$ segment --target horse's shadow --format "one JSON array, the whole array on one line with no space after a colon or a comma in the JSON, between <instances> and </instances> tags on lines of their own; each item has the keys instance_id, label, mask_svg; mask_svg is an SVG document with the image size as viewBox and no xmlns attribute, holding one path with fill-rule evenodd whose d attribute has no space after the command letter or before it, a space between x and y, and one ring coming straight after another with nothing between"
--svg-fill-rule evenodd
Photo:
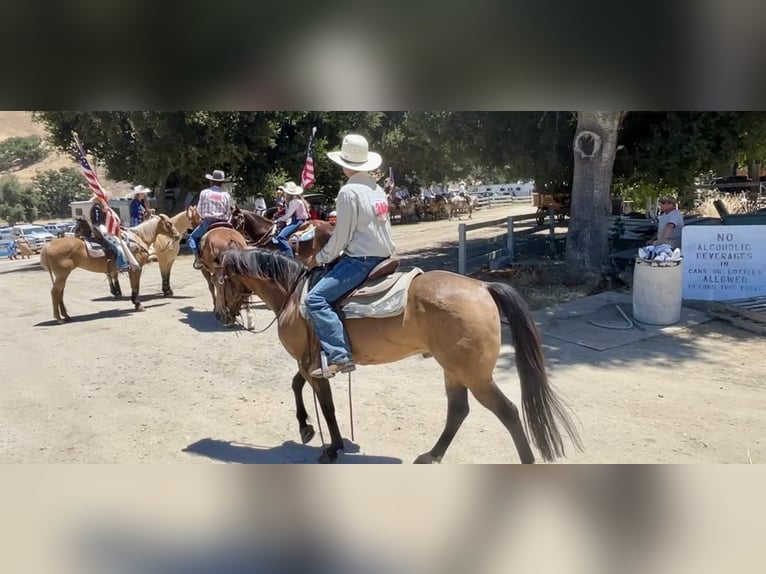
<instances>
[{"instance_id":1,"label":"horse's shadow","mask_svg":"<svg viewBox=\"0 0 766 574\"><path fill-rule=\"evenodd\" d=\"M286 441L282 445L274 447L266 447L236 443L209 438L204 438L184 448L183 452L205 457L224 462L244 464L316 464L323 450L319 447L302 445L293 441ZM390 457L358 454L360 449L358 445L344 438L344 450L337 459L336 464L402 464L402 459Z\"/></svg>"},{"instance_id":2,"label":"horse's shadow","mask_svg":"<svg viewBox=\"0 0 766 574\"><path fill-rule=\"evenodd\" d=\"M142 312L134 309L131 304L131 307L119 308L96 312L83 315L72 316L70 320L63 324L72 323L88 322L94 320L123 317L129 315ZM44 321L35 324L34 327L46 327L60 325L54 318L50 320ZM143 305L145 310L166 305L168 303L157 303L150 305Z\"/></svg>"},{"instance_id":3,"label":"horse's shadow","mask_svg":"<svg viewBox=\"0 0 766 574\"><path fill-rule=\"evenodd\" d=\"M159 299L162 300L174 300L191 299L195 297L190 296L176 295L170 296L166 296L161 293L155 293L146 295L140 294L140 301L150 301ZM93 298L90 300L93 302L106 302L113 301L130 300L129 291L128 294L116 298L111 295Z\"/></svg>"},{"instance_id":4,"label":"horse's shadow","mask_svg":"<svg viewBox=\"0 0 766 574\"><path fill-rule=\"evenodd\" d=\"M199 332L229 332L242 328L237 325L233 326L225 326L217 321L212 311L200 311L191 306L178 309L186 315L179 320L183 323L188 325Z\"/></svg>"}]
</instances>

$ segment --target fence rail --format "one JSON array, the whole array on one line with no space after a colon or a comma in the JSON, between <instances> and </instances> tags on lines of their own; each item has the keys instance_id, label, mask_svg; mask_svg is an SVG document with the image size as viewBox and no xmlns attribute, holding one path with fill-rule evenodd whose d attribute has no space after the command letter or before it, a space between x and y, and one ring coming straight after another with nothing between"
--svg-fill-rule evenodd
<instances>
[{"instance_id":1,"label":"fence rail","mask_svg":"<svg viewBox=\"0 0 766 574\"><path fill-rule=\"evenodd\" d=\"M484 222L466 224L461 222L458 227L458 273L465 275L470 270L489 261L490 267L497 266L503 262L513 261L519 236L518 228L527 228L521 233L533 233L539 226L537 222L538 216L535 212L531 214L522 214ZM469 239L467 233L474 230L505 226L505 232L488 238ZM549 243L551 248L555 250L555 237L556 215L552 208L548 213Z\"/></svg>"}]
</instances>

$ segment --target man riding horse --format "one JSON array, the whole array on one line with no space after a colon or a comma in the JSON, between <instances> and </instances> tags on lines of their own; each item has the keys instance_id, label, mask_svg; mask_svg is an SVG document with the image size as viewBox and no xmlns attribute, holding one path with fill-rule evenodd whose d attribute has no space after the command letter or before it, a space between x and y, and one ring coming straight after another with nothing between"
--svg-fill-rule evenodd
<instances>
[{"instance_id":1,"label":"man riding horse","mask_svg":"<svg viewBox=\"0 0 766 574\"><path fill-rule=\"evenodd\" d=\"M309 267L336 263L309 292L306 299L307 312L327 361L327 373L320 367L311 373L312 377L334 376L337 372L349 372L355 369L348 340L341 320L333 306L336 301L364 282L370 272L381 262L393 254L395 246L392 238L387 197L383 190L370 176L368 172L377 169L382 163L381 155L369 151L367 140L360 135L350 134L344 137L341 150L327 153L330 159L341 166L348 180L339 192L336 201L337 220L335 230L327 244L309 262Z\"/></svg>"},{"instance_id":2,"label":"man riding horse","mask_svg":"<svg viewBox=\"0 0 766 574\"><path fill-rule=\"evenodd\" d=\"M201 221L189 236L188 243L194 255L193 268L202 270L198 245L200 240L210 226L217 222L229 222L233 201L231 195L219 185L227 181L223 170L213 170L213 174L206 174L205 178L214 183L209 187L202 190L199 197L197 208Z\"/></svg>"}]
</instances>

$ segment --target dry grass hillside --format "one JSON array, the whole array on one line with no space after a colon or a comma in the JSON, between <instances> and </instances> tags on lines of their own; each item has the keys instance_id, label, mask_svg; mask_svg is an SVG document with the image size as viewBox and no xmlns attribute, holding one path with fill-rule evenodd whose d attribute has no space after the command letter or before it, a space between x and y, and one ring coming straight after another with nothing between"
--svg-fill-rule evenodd
<instances>
[{"instance_id":1,"label":"dry grass hillside","mask_svg":"<svg viewBox=\"0 0 766 574\"><path fill-rule=\"evenodd\" d=\"M14 137L21 137L36 135L45 138L46 132L42 126L32 121L31 113L24 111L0 111L0 141ZM61 168L70 167L79 169L79 165L69 156L55 151L42 161L23 169L2 171L0 175L12 174L24 182L30 182L33 176L40 172L48 170L57 170ZM112 197L123 197L129 193L132 184L125 182L117 182L109 179L102 174L102 170L98 170L101 177L101 181L107 192Z\"/></svg>"}]
</instances>

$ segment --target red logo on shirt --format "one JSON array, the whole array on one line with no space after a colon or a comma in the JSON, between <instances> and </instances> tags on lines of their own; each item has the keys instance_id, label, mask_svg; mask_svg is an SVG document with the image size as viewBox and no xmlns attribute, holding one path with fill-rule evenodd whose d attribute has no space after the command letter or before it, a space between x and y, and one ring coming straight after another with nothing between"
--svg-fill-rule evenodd
<instances>
[{"instance_id":1,"label":"red logo on shirt","mask_svg":"<svg viewBox=\"0 0 766 574\"><path fill-rule=\"evenodd\" d=\"M375 210L375 214L379 217L387 215L389 211L389 207L387 202L376 202L374 206Z\"/></svg>"}]
</instances>

